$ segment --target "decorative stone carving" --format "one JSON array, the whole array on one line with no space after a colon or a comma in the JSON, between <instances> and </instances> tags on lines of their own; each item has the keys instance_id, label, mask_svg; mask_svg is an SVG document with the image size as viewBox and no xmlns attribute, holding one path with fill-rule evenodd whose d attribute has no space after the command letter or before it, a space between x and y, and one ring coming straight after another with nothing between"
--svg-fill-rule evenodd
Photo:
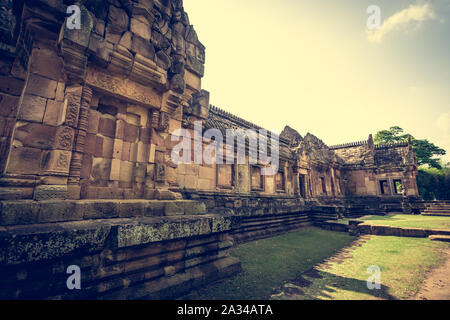
<instances>
[{"instance_id":1,"label":"decorative stone carving","mask_svg":"<svg viewBox=\"0 0 450 320\"><path fill-rule=\"evenodd\" d=\"M34 200L39 201L56 199L61 200L65 200L67 197L67 186L65 185L40 185L35 188L34 195Z\"/></svg>"},{"instance_id":2,"label":"decorative stone carving","mask_svg":"<svg viewBox=\"0 0 450 320\"><path fill-rule=\"evenodd\" d=\"M193 115L199 118L203 119L207 119L209 114L209 92L205 90L202 90L198 92L193 94L192 97L190 105L184 108L184 113L188 115Z\"/></svg>"},{"instance_id":3,"label":"decorative stone carving","mask_svg":"<svg viewBox=\"0 0 450 320\"><path fill-rule=\"evenodd\" d=\"M162 163L156 163L155 166L155 176L154 178L156 182L165 182L166 178L166 165Z\"/></svg>"},{"instance_id":4,"label":"decorative stone carving","mask_svg":"<svg viewBox=\"0 0 450 320\"><path fill-rule=\"evenodd\" d=\"M80 109L78 122L77 127L78 128L74 147L74 151L70 165L69 179L68 184L78 184L80 179L83 156L85 144L85 140L89 124L88 118L89 114L90 103L92 98L92 90L88 87L84 87L82 90L82 96L80 102Z\"/></svg>"},{"instance_id":5,"label":"decorative stone carving","mask_svg":"<svg viewBox=\"0 0 450 320\"><path fill-rule=\"evenodd\" d=\"M125 78L121 76L108 74L97 69L89 67L86 78L86 84L94 88L111 93L119 97L125 98L127 100L143 104L158 109L161 107L161 96L153 89L151 87L145 86Z\"/></svg>"}]
</instances>

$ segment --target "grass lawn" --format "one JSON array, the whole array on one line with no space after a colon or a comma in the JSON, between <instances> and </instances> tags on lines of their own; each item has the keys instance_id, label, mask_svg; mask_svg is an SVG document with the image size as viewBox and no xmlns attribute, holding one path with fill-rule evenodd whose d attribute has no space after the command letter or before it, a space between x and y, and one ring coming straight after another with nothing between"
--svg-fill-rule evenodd
<instances>
[{"instance_id":1,"label":"grass lawn","mask_svg":"<svg viewBox=\"0 0 450 320\"><path fill-rule=\"evenodd\" d=\"M382 216L370 216L359 218L366 222L375 225L385 225L397 227L422 228L429 229L450 229L450 217L434 216L413 215L397 214L392 215Z\"/></svg>"},{"instance_id":2,"label":"grass lawn","mask_svg":"<svg viewBox=\"0 0 450 320\"><path fill-rule=\"evenodd\" d=\"M350 243L354 238L345 233L327 231L316 228L308 228L299 231L267 239L260 240L244 244L232 249L230 254L241 260L243 271L230 278L210 285L197 291L192 292L186 299L234 300L238 299L245 300L255 300L268 299L276 288L327 258Z\"/></svg>"},{"instance_id":3,"label":"grass lawn","mask_svg":"<svg viewBox=\"0 0 450 320\"><path fill-rule=\"evenodd\" d=\"M307 281L313 283L308 287L302 287L303 294L286 296L281 295L277 298L302 299L337 299L341 300L354 299L404 299L414 296L418 291L426 276L426 271L445 262L441 248L449 248L450 244L441 242L433 242L427 239L384 236L364 236L371 239L359 246L354 246L347 252L341 254L347 256L340 260L339 254L328 262L315 267L319 274L313 277L303 276ZM367 281L370 276L366 269L373 264L381 269L381 282L382 286L380 290L368 290Z\"/></svg>"}]
</instances>

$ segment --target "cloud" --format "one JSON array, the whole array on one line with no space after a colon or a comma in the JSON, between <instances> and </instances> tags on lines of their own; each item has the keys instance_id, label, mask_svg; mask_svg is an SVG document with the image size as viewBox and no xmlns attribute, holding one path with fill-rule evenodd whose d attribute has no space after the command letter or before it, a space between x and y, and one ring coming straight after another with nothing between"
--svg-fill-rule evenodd
<instances>
[{"instance_id":1,"label":"cloud","mask_svg":"<svg viewBox=\"0 0 450 320\"><path fill-rule=\"evenodd\" d=\"M405 29L413 24L419 25L423 22L428 20L432 20L436 19L436 15L433 9L429 3L421 5L412 5L405 9L396 13L385 20L380 29L372 30L367 30L367 37L370 42L380 43L388 33L401 29Z\"/></svg>"}]
</instances>

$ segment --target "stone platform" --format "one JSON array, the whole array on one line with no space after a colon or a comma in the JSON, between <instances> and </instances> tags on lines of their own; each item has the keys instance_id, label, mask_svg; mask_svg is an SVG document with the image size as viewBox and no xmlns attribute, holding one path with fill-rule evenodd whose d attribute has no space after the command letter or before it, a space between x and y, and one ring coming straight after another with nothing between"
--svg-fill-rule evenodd
<instances>
[{"instance_id":1,"label":"stone platform","mask_svg":"<svg viewBox=\"0 0 450 320\"><path fill-rule=\"evenodd\" d=\"M0 290L0 299L33 299L40 298L61 299L137 299L144 298L159 299L176 297L207 283L240 272L240 261L229 256L227 251L233 244L229 237L233 222L233 217L225 215L205 214L205 206L195 201L78 201L46 202L2 202L0 237L0 271L2 275ZM81 268L81 290L69 290L66 285L67 267L75 264ZM7 226L9 213L28 210L26 224ZM56 222L64 219L75 221ZM30 218L34 212L36 218Z\"/></svg>"}]
</instances>

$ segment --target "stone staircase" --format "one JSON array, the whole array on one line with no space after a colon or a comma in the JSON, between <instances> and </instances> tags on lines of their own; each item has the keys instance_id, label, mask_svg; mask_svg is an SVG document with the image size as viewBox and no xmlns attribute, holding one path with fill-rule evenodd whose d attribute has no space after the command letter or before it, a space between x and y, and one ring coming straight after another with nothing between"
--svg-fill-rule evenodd
<instances>
[{"instance_id":1,"label":"stone staircase","mask_svg":"<svg viewBox=\"0 0 450 320\"><path fill-rule=\"evenodd\" d=\"M427 202L425 205L425 210L421 213L422 215L435 216L449 216L450 218L450 201L446 200L444 201L439 201Z\"/></svg>"},{"instance_id":2,"label":"stone staircase","mask_svg":"<svg viewBox=\"0 0 450 320\"><path fill-rule=\"evenodd\" d=\"M312 222L321 222L331 220L337 220L343 217L343 214L344 208L330 205L331 206L320 205L320 206L313 207L315 208L310 212L309 216Z\"/></svg>"}]
</instances>

